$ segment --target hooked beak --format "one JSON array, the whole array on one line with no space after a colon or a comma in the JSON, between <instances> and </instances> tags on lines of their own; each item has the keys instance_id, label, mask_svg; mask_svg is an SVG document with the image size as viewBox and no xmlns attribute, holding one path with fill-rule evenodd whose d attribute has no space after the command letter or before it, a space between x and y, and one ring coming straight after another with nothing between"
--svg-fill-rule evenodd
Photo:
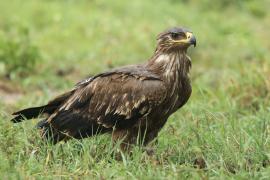
<instances>
[{"instance_id":1,"label":"hooked beak","mask_svg":"<svg viewBox=\"0 0 270 180\"><path fill-rule=\"evenodd\" d=\"M194 34L190 32L186 32L186 36L189 43L189 44L194 46L195 48L196 46L196 39L194 35L192 35Z\"/></svg>"}]
</instances>

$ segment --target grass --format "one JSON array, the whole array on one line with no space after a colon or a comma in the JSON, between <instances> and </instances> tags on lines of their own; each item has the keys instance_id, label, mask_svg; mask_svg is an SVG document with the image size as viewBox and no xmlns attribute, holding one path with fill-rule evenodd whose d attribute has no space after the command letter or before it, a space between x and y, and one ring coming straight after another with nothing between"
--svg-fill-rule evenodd
<instances>
[{"instance_id":1,"label":"grass","mask_svg":"<svg viewBox=\"0 0 270 180\"><path fill-rule=\"evenodd\" d=\"M51 0L27 1L13 0L9 1L0 1L0 37L13 38L20 38L17 30L26 29L29 37L28 43L37 49L41 58L27 76L21 76L15 71L8 71L2 59L0 59L0 107L0 175L5 179L77 179L82 178L107 179L111 178L122 179L270 179L270 100L270 66L269 59L270 55L269 28L270 15L268 11L270 4L267 0L258 2L254 0L240 1L229 1L225 0L216 2L208 0L198 1L192 0L179 2L174 0L166 1L119 1L86 1L64 0L58 1ZM42 141L34 127L36 120L14 125L9 122L12 112L21 108L39 105L46 102L55 95L72 87L76 82L85 77L117 66L145 62L152 54L155 47L155 36L164 29L177 25L185 26L192 29L198 39L198 48L188 50L193 64L191 73L193 92L191 98L184 108L173 114L159 135L157 144L152 145L155 151L154 156L149 156L137 146L132 156L123 155L123 161L118 161L112 156L116 151L109 136L100 136L80 141L73 140L66 143L53 146ZM202 161L206 163L206 168L202 169L194 167L203 165ZM4 74L15 74L7 78Z\"/></svg>"}]
</instances>

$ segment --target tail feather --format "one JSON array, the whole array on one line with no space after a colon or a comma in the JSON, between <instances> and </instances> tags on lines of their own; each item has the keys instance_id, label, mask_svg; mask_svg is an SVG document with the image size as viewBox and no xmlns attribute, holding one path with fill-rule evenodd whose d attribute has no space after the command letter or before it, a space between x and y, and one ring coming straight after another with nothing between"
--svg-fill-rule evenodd
<instances>
[{"instance_id":1,"label":"tail feather","mask_svg":"<svg viewBox=\"0 0 270 180\"><path fill-rule=\"evenodd\" d=\"M44 113L48 114L52 114L62 103L72 95L75 90L74 90L67 92L57 97L51 101L46 105L38 107L33 107L21 110L12 114L16 116L12 119L11 120L12 122L17 123L27 119L30 119L38 117L40 114L44 114Z\"/></svg>"},{"instance_id":2,"label":"tail feather","mask_svg":"<svg viewBox=\"0 0 270 180\"><path fill-rule=\"evenodd\" d=\"M21 122L22 121L26 119L30 119L38 117L39 115L45 113L50 113L54 108L55 110L55 107L41 106L39 107L34 107L21 110L17 112L13 113L13 115L16 115L11 121L15 123Z\"/></svg>"}]
</instances>

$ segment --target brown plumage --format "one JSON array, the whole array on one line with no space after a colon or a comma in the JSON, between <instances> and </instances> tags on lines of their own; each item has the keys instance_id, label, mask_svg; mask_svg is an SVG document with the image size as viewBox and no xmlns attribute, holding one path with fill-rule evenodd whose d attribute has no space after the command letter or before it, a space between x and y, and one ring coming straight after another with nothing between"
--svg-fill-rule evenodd
<instances>
[{"instance_id":1,"label":"brown plumage","mask_svg":"<svg viewBox=\"0 0 270 180\"><path fill-rule=\"evenodd\" d=\"M191 94L191 87L188 74L191 66L190 58L186 55L187 49L190 45L196 45L196 40L192 33L188 30L183 28L172 28L160 34L157 39L157 47L154 54L146 64L129 66L116 69L96 75L78 83L74 89L55 98L46 105L22 110L14 113L15 117L12 120L14 123L44 115L45 119L39 122L36 126L41 129L42 137L49 139L56 143L62 140L67 140L73 137L79 139L103 133L111 133L115 141L121 139L122 141L121 147L124 149L130 144L135 144L139 138L143 144L146 144L155 138L160 130L166 122L169 116L186 103Z\"/></svg>"}]
</instances>

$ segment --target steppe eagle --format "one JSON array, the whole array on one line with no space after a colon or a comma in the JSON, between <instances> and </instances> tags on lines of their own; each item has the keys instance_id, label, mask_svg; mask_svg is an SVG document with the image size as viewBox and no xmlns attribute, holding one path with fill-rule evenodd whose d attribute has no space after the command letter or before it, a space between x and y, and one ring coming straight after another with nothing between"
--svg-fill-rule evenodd
<instances>
[{"instance_id":1,"label":"steppe eagle","mask_svg":"<svg viewBox=\"0 0 270 180\"><path fill-rule=\"evenodd\" d=\"M111 133L114 141L122 139L121 148L126 149L132 144L136 144L138 137L142 140L145 145L155 138L160 130L166 122L169 116L184 105L188 100L191 94L191 86L189 76L189 71L191 67L191 62L190 58L187 54L187 50L190 45L196 46L196 41L195 37L191 31L184 28L174 27L158 35L157 40L157 46L152 57L144 64L127 66L111 70L107 72L101 73L77 83L73 89L59 96L42 106L29 108L13 113L15 117L11 120L15 123L28 119L36 118L40 116L44 118L36 125L41 131L42 137L50 140L54 143L72 138L79 139L105 133Z\"/></svg>"}]
</instances>

